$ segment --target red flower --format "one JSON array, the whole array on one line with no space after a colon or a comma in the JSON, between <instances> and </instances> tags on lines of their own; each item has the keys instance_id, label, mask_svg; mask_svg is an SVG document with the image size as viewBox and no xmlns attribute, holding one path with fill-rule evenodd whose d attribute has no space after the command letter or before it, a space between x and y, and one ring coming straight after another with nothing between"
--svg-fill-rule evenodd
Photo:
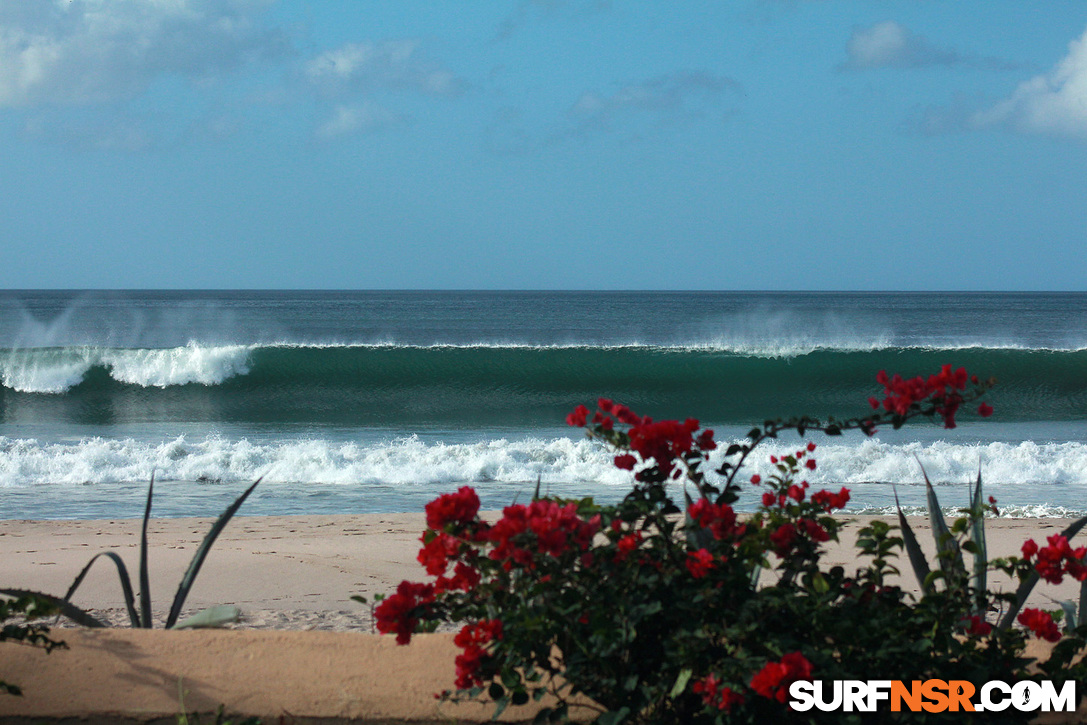
<instances>
[{"instance_id":1,"label":"red flower","mask_svg":"<svg viewBox=\"0 0 1087 725\"><path fill-rule=\"evenodd\" d=\"M515 566L534 568L533 558L540 553L558 557L573 547L585 552L600 527L599 514L586 522L578 516L576 502L561 506L553 501L537 500L527 506L518 504L503 509L503 516L487 533L487 538L494 546L488 557L501 562L507 570Z\"/></svg>"},{"instance_id":2,"label":"red flower","mask_svg":"<svg viewBox=\"0 0 1087 725\"><path fill-rule=\"evenodd\" d=\"M750 481L753 485L757 485L761 483L761 478L762 477L757 474L753 474L750 480Z\"/></svg>"},{"instance_id":3,"label":"red flower","mask_svg":"<svg viewBox=\"0 0 1087 725\"><path fill-rule=\"evenodd\" d=\"M653 457L657 466L665 477L669 476L674 469L674 461L692 450L694 444L693 433L700 427L697 419L689 418L682 423L672 420L653 422L646 417L639 424L632 426L628 432L630 447L642 456L643 461Z\"/></svg>"},{"instance_id":4,"label":"red flower","mask_svg":"<svg viewBox=\"0 0 1087 725\"><path fill-rule=\"evenodd\" d=\"M458 590L468 592L475 588L481 582L481 575L478 570L459 561L454 568L454 575L451 579L440 575L435 582L435 589L436 593Z\"/></svg>"},{"instance_id":5,"label":"red flower","mask_svg":"<svg viewBox=\"0 0 1087 725\"><path fill-rule=\"evenodd\" d=\"M378 604L374 613L377 630L382 633L397 633L397 644L403 645L408 644L418 622L417 610L434 601L434 585L403 581L398 587L396 593L388 597Z\"/></svg>"},{"instance_id":6,"label":"red flower","mask_svg":"<svg viewBox=\"0 0 1087 725\"><path fill-rule=\"evenodd\" d=\"M769 662L752 678L750 685L753 690L760 695L785 703L789 686L794 681L810 679L812 670L811 664L803 656L800 652L792 652L783 656L780 662Z\"/></svg>"},{"instance_id":7,"label":"red flower","mask_svg":"<svg viewBox=\"0 0 1087 725\"><path fill-rule=\"evenodd\" d=\"M993 626L977 615L972 615L964 621L966 625L965 629L967 634L981 636L986 636L991 634Z\"/></svg>"},{"instance_id":8,"label":"red flower","mask_svg":"<svg viewBox=\"0 0 1087 725\"><path fill-rule=\"evenodd\" d=\"M1037 637L1053 642L1060 640L1061 636L1058 628L1049 613L1035 608L1026 608L1017 616L1017 621L1032 630Z\"/></svg>"},{"instance_id":9,"label":"red flower","mask_svg":"<svg viewBox=\"0 0 1087 725\"><path fill-rule=\"evenodd\" d=\"M689 552L686 562L686 566L693 578L698 579L705 577L714 566L714 556L707 550L703 548L693 552Z\"/></svg>"},{"instance_id":10,"label":"red flower","mask_svg":"<svg viewBox=\"0 0 1087 725\"><path fill-rule=\"evenodd\" d=\"M1032 539L1023 544L1022 549L1025 559L1029 562L1037 554L1037 560L1033 565L1040 577L1051 583L1058 584L1063 581L1065 573L1080 581L1087 579L1087 546L1073 550L1065 536L1058 534L1047 538L1048 545L1040 548Z\"/></svg>"},{"instance_id":11,"label":"red flower","mask_svg":"<svg viewBox=\"0 0 1087 725\"><path fill-rule=\"evenodd\" d=\"M810 458L805 462L805 466L811 470L815 470L817 466L815 459Z\"/></svg>"},{"instance_id":12,"label":"red flower","mask_svg":"<svg viewBox=\"0 0 1087 725\"><path fill-rule=\"evenodd\" d=\"M777 501L777 496L772 492L768 491L763 493L762 498L762 505L768 508L774 506Z\"/></svg>"},{"instance_id":13,"label":"red flower","mask_svg":"<svg viewBox=\"0 0 1087 725\"><path fill-rule=\"evenodd\" d=\"M710 674L696 681L692 686L692 693L702 695L703 703L708 706L717 708L728 712L735 705L743 704L745 698L743 694L735 692L731 688L722 685L715 674Z\"/></svg>"},{"instance_id":14,"label":"red flower","mask_svg":"<svg viewBox=\"0 0 1087 725\"><path fill-rule=\"evenodd\" d=\"M642 540L642 536L641 532L633 532L620 538L617 543L617 549L616 560L621 561L625 560L629 554L635 550Z\"/></svg>"},{"instance_id":15,"label":"red flower","mask_svg":"<svg viewBox=\"0 0 1087 725\"><path fill-rule=\"evenodd\" d=\"M812 452L816 449L817 445L813 442L809 442L807 445L807 451Z\"/></svg>"},{"instance_id":16,"label":"red flower","mask_svg":"<svg viewBox=\"0 0 1087 725\"><path fill-rule=\"evenodd\" d=\"M791 550L795 541L797 534L795 527L790 523L784 523L780 527L769 536L774 549L775 554L780 558L784 558Z\"/></svg>"},{"instance_id":17,"label":"red flower","mask_svg":"<svg viewBox=\"0 0 1087 725\"><path fill-rule=\"evenodd\" d=\"M689 516L702 527L710 528L716 540L729 540L738 538L743 535L746 530L746 525L737 523L737 516L733 508L726 504L714 504L705 499L700 499L687 508Z\"/></svg>"},{"instance_id":18,"label":"red flower","mask_svg":"<svg viewBox=\"0 0 1087 725\"><path fill-rule=\"evenodd\" d=\"M474 521L480 506L480 501L475 491L470 486L463 486L455 493L443 495L426 505L427 527L437 530L443 529L447 524L455 524L464 525Z\"/></svg>"},{"instance_id":19,"label":"red flower","mask_svg":"<svg viewBox=\"0 0 1087 725\"><path fill-rule=\"evenodd\" d=\"M424 545L420 550L417 556L417 561L425 567L428 574L435 576L444 574L447 568L449 558L457 555L460 549L460 543L455 537L440 531L436 536L431 535L428 542L426 533L422 538Z\"/></svg>"},{"instance_id":20,"label":"red flower","mask_svg":"<svg viewBox=\"0 0 1087 725\"><path fill-rule=\"evenodd\" d=\"M574 427L584 427L586 423L589 413L588 407L579 404L574 411L567 415L566 420L567 424Z\"/></svg>"},{"instance_id":21,"label":"red flower","mask_svg":"<svg viewBox=\"0 0 1087 725\"><path fill-rule=\"evenodd\" d=\"M812 502L823 507L825 511L829 512L834 509L844 508L850 499L850 492L848 488L842 487L839 493L835 494L825 490L821 490L813 494L811 498Z\"/></svg>"},{"instance_id":22,"label":"red flower","mask_svg":"<svg viewBox=\"0 0 1087 725\"><path fill-rule=\"evenodd\" d=\"M627 454L624 454L614 457L614 464L617 468L625 470L632 470L637 461L637 460L633 455Z\"/></svg>"},{"instance_id":23,"label":"red flower","mask_svg":"<svg viewBox=\"0 0 1087 725\"><path fill-rule=\"evenodd\" d=\"M830 534L824 527L814 520L808 519L801 519L799 523L808 537L814 541L819 542L825 542L830 540Z\"/></svg>"},{"instance_id":24,"label":"red flower","mask_svg":"<svg viewBox=\"0 0 1087 725\"><path fill-rule=\"evenodd\" d=\"M978 408L978 414L983 417L988 417L993 414L993 410L992 406L986 403L981 403Z\"/></svg>"},{"instance_id":25,"label":"red flower","mask_svg":"<svg viewBox=\"0 0 1087 725\"><path fill-rule=\"evenodd\" d=\"M465 625L454 639L454 644L463 649L463 653L455 658L456 674L455 684L460 690L483 684L480 670L483 658L487 655L485 648L491 641L501 639L502 635L502 622L498 620L484 620L477 623Z\"/></svg>"}]
</instances>

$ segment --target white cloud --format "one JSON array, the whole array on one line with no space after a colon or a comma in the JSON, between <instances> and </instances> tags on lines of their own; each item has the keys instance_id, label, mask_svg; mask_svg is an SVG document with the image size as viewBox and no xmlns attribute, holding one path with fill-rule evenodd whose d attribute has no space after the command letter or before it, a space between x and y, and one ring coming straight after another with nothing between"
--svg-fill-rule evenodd
<instances>
[{"instance_id":1,"label":"white cloud","mask_svg":"<svg viewBox=\"0 0 1087 725\"><path fill-rule=\"evenodd\" d=\"M692 100L701 96L716 96L729 88L738 89L739 85L732 79L703 71L681 71L626 85L609 95L602 95L595 92L585 92L573 106L572 113L583 118L601 120L618 113L634 111L665 112L683 112L692 110Z\"/></svg>"},{"instance_id":2,"label":"white cloud","mask_svg":"<svg viewBox=\"0 0 1087 725\"><path fill-rule=\"evenodd\" d=\"M951 65L966 60L953 50L938 47L894 21L885 21L871 26L854 29L847 46L848 59L840 68L855 70L885 67L905 68L938 65Z\"/></svg>"},{"instance_id":3,"label":"white cloud","mask_svg":"<svg viewBox=\"0 0 1087 725\"><path fill-rule=\"evenodd\" d=\"M174 74L204 80L235 69L250 61L287 53L289 46L280 32L264 28L258 19L266 4L260 0L5 0L0 0L0 107L30 107L54 104L87 104L135 97L160 76Z\"/></svg>"},{"instance_id":4,"label":"white cloud","mask_svg":"<svg viewBox=\"0 0 1087 725\"><path fill-rule=\"evenodd\" d=\"M398 40L375 43L351 43L323 53L304 64L304 75L314 86L331 95L379 89L410 90L427 95L442 96L455 96L464 91L465 83L448 70L421 57L418 40Z\"/></svg>"},{"instance_id":5,"label":"white cloud","mask_svg":"<svg viewBox=\"0 0 1087 725\"><path fill-rule=\"evenodd\" d=\"M331 140L346 135L361 132L372 132L406 124L409 120L404 116L392 112L387 109L371 104L364 104L351 106L337 106L328 120L317 128L316 135L320 140Z\"/></svg>"},{"instance_id":6,"label":"white cloud","mask_svg":"<svg viewBox=\"0 0 1087 725\"><path fill-rule=\"evenodd\" d=\"M1069 44L1069 52L1051 71L1021 83L1009 97L987 110L975 114L971 120L974 127L1003 126L1022 132L1087 139L1087 30L1083 35Z\"/></svg>"}]
</instances>

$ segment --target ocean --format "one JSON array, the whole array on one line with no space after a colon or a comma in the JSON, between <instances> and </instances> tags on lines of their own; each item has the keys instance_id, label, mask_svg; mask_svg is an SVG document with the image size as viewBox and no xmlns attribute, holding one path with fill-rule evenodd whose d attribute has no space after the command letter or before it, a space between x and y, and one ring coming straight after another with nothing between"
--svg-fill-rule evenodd
<instances>
[{"instance_id":1,"label":"ocean","mask_svg":"<svg viewBox=\"0 0 1087 725\"><path fill-rule=\"evenodd\" d=\"M570 409L606 396L656 418L697 418L727 441L768 418L801 414L847 416L866 413L868 396L880 395L875 373L929 374L947 363L999 381L989 397L996 414L985 420L965 410L953 431L924 420L873 436L815 437L819 467L808 479L817 486L850 486L853 512L890 511L894 489L912 511L923 503L922 465L949 508L966 503L966 485L979 474L1008 515L1066 516L1087 514L1087 293L436 292L414 291L1 291L0 307L0 508L8 520L140 517L147 481L155 473L155 516L214 516L257 476L264 480L240 513L254 515L416 511L437 494L471 483L490 509L530 498L535 487L557 495L615 501L627 491L630 475L611 466L609 453L563 422ZM753 458L753 473L767 470L769 454L796 449L799 439L791 434Z\"/></svg>"}]
</instances>

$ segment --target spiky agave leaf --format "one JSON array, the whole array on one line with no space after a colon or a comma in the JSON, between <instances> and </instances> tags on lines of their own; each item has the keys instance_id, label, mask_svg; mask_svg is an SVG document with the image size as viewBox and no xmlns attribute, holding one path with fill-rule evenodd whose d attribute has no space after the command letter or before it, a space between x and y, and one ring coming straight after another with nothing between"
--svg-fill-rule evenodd
<instances>
[{"instance_id":1,"label":"spiky agave leaf","mask_svg":"<svg viewBox=\"0 0 1087 725\"><path fill-rule=\"evenodd\" d=\"M1016 599L999 623L1003 629L1013 625L1016 617L1034 587L1040 579L1036 569L1021 583L1016 592ZM1070 524L1061 534L1069 540L1087 524L1087 515ZM1084 604L1087 599L1087 583L1081 589L1081 604L1080 608L1081 618L1084 611Z\"/></svg>"},{"instance_id":2,"label":"spiky agave leaf","mask_svg":"<svg viewBox=\"0 0 1087 725\"><path fill-rule=\"evenodd\" d=\"M922 471L926 486L926 496L933 536L935 537L940 567L948 578L964 579L966 570L961 550L945 521L934 489L922 464ZM949 585L950 581L944 581Z\"/></svg>"},{"instance_id":3,"label":"spiky agave leaf","mask_svg":"<svg viewBox=\"0 0 1087 725\"><path fill-rule=\"evenodd\" d=\"M166 628L172 628L176 622L197 575L213 544L225 526L260 482L260 477L232 503L215 522L196 552L180 583L166 622Z\"/></svg>"},{"instance_id":4,"label":"spiky agave leaf","mask_svg":"<svg viewBox=\"0 0 1087 725\"><path fill-rule=\"evenodd\" d=\"M147 533L151 510L154 484L154 472L152 472L149 485L142 524L141 536L139 570L140 598L140 616L143 627L152 628L151 597L149 578L148 541Z\"/></svg>"},{"instance_id":5,"label":"spiky agave leaf","mask_svg":"<svg viewBox=\"0 0 1087 725\"><path fill-rule=\"evenodd\" d=\"M903 536L903 541L912 567L922 589L927 594L932 593L932 585L929 580L930 568L917 539L902 510L895 486L892 483L892 489L894 493L900 528Z\"/></svg>"},{"instance_id":6,"label":"spiky agave leaf","mask_svg":"<svg viewBox=\"0 0 1087 725\"><path fill-rule=\"evenodd\" d=\"M1078 616L1078 624L1082 625L1082 624L1087 623L1087 578L1081 583Z\"/></svg>"},{"instance_id":7,"label":"spiky agave leaf","mask_svg":"<svg viewBox=\"0 0 1087 725\"><path fill-rule=\"evenodd\" d=\"M16 597L32 596L44 600L56 609L59 616L64 616L79 625L91 628L103 628L107 625L84 610L58 597L32 590L5 588L0 590L0 595Z\"/></svg>"},{"instance_id":8,"label":"spiky agave leaf","mask_svg":"<svg viewBox=\"0 0 1087 725\"><path fill-rule=\"evenodd\" d=\"M143 623L135 607L135 601L129 575L126 567L119 555L111 551L107 551L95 555L81 571L63 598L64 602L69 602L91 567L99 558L104 556L110 559L116 566L121 585L126 608L133 628L145 628L150 626L150 622Z\"/></svg>"},{"instance_id":9,"label":"spiky agave leaf","mask_svg":"<svg viewBox=\"0 0 1087 725\"><path fill-rule=\"evenodd\" d=\"M984 517L980 516L973 519L971 525L971 539L976 547L973 560L974 568L971 584L975 592L980 594L986 592L988 564ZM979 512L983 503L982 492L982 475L979 461L979 468L977 480L971 499L971 508L974 513ZM978 611L979 616L985 612ZM980 602L979 609L984 605Z\"/></svg>"}]
</instances>

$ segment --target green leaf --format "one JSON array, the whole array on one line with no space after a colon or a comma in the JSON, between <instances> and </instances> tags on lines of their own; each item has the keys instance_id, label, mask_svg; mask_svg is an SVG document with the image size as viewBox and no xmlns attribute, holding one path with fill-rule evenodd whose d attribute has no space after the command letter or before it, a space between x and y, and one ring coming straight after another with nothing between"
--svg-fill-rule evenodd
<instances>
[{"instance_id":1,"label":"green leaf","mask_svg":"<svg viewBox=\"0 0 1087 725\"><path fill-rule=\"evenodd\" d=\"M900 528L907 553L916 577L924 592L931 593L929 581L930 568L917 539L902 511L896 489L892 483L892 489L894 493Z\"/></svg>"},{"instance_id":2,"label":"green leaf","mask_svg":"<svg viewBox=\"0 0 1087 725\"><path fill-rule=\"evenodd\" d=\"M625 720L630 711L629 707L623 707L616 711L609 711L599 716L596 722L600 725L617 725Z\"/></svg>"},{"instance_id":3,"label":"green leaf","mask_svg":"<svg viewBox=\"0 0 1087 725\"><path fill-rule=\"evenodd\" d=\"M215 628L238 621L241 615L240 609L233 605L218 605L200 611L189 617L175 624L170 628L175 630L184 629L207 628Z\"/></svg>"},{"instance_id":4,"label":"green leaf","mask_svg":"<svg viewBox=\"0 0 1087 725\"><path fill-rule=\"evenodd\" d=\"M689 681L693 673L693 670L689 668L684 668L679 674L669 694L670 698L674 699L684 692Z\"/></svg>"},{"instance_id":5,"label":"green leaf","mask_svg":"<svg viewBox=\"0 0 1087 725\"><path fill-rule=\"evenodd\" d=\"M498 682L492 682L488 689L488 695L494 700L499 701L505 694L505 688Z\"/></svg>"},{"instance_id":6,"label":"green leaf","mask_svg":"<svg viewBox=\"0 0 1087 725\"><path fill-rule=\"evenodd\" d=\"M965 566L960 549L944 519L937 497L925 470L922 464L921 468L926 486L926 495L932 532L936 542L940 567L948 576L965 577Z\"/></svg>"},{"instance_id":7,"label":"green leaf","mask_svg":"<svg viewBox=\"0 0 1087 725\"><path fill-rule=\"evenodd\" d=\"M154 481L154 470L150 480L142 523L139 566L140 604L140 618L143 628L151 628L153 624L151 610L151 595L149 577L148 544L147 530L151 512Z\"/></svg>"},{"instance_id":8,"label":"green leaf","mask_svg":"<svg viewBox=\"0 0 1087 725\"><path fill-rule=\"evenodd\" d=\"M52 595L30 590L5 588L0 590L0 595L15 597L33 596L46 601L57 610L60 616L64 616L79 625L91 628L103 628L107 625L80 608L64 600Z\"/></svg>"},{"instance_id":9,"label":"green leaf","mask_svg":"<svg viewBox=\"0 0 1087 725\"><path fill-rule=\"evenodd\" d=\"M101 552L93 557L78 575L66 594L63 598L63 602L68 603L83 580L91 567L98 558L104 556L113 561L117 569L121 585L126 608L133 628L141 628L140 618L135 608L135 602L129 574L123 560L114 552ZM150 627L150 621L143 626Z\"/></svg>"},{"instance_id":10,"label":"green leaf","mask_svg":"<svg viewBox=\"0 0 1087 725\"><path fill-rule=\"evenodd\" d=\"M262 480L258 479L230 505L216 521L200 545L182 579L166 622L166 627L171 628L176 621L198 573L213 544L220 533L247 498Z\"/></svg>"},{"instance_id":11,"label":"green leaf","mask_svg":"<svg viewBox=\"0 0 1087 725\"><path fill-rule=\"evenodd\" d=\"M988 563L984 516L982 515L972 521L971 543L975 545L977 550L973 552L973 574L971 578L971 585L975 592L985 592L987 587L987 579ZM982 491L983 487L981 470L979 461L978 475L971 502L972 515L977 515L983 504ZM984 615L983 611L976 611L977 616Z\"/></svg>"},{"instance_id":12,"label":"green leaf","mask_svg":"<svg viewBox=\"0 0 1087 725\"><path fill-rule=\"evenodd\" d=\"M1087 578L1081 584L1079 603L1079 609L1077 622L1080 624L1087 622Z\"/></svg>"}]
</instances>

